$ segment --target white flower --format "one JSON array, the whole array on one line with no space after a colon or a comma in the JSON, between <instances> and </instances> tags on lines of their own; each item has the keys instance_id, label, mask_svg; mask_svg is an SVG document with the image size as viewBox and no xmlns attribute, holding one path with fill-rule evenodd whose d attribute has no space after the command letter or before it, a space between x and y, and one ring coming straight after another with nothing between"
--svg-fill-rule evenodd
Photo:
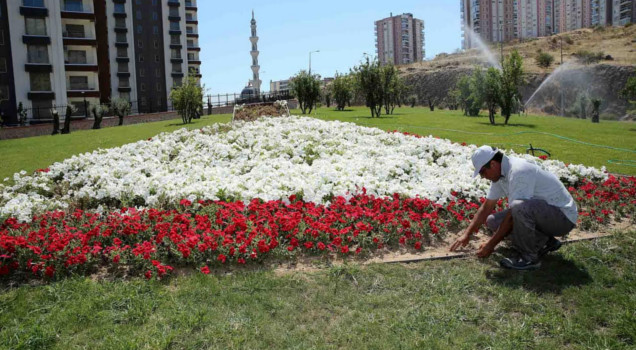
<instances>
[{"instance_id":1,"label":"white flower","mask_svg":"<svg viewBox=\"0 0 636 350\"><path fill-rule=\"evenodd\" d=\"M451 192L456 191L473 198L484 196L490 184L485 180L473 179L470 158L477 146L463 146L432 137L418 138L337 121L323 121L311 118L293 117L263 118L249 123L239 122L190 131L185 129L160 134L148 141L140 141L116 148L77 155L49 167L50 171L29 176L24 171L14 175L14 185L0 187L0 219L13 216L26 221L34 214L49 210L62 209L81 199L102 211L110 209L107 205L117 200L130 205L158 206L167 201L174 204L185 198L191 201L200 200L234 199L247 201L257 197L265 200L284 199L293 194L302 193L304 200L325 203L333 196L350 196L365 188L369 194L384 196L398 193L412 197L418 195L443 204L452 199ZM567 182L575 182L582 178L602 179L606 177L602 170L550 160L542 161L528 155L518 155L535 162Z\"/></svg>"}]
</instances>

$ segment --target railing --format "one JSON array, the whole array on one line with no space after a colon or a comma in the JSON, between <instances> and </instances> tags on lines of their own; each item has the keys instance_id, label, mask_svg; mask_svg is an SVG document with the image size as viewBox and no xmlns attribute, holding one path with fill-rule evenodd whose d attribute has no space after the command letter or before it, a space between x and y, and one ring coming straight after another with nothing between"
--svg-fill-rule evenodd
<instances>
[{"instance_id":1,"label":"railing","mask_svg":"<svg viewBox=\"0 0 636 350\"><path fill-rule=\"evenodd\" d=\"M218 107L233 106L236 104L248 104L268 102L273 102L279 100L288 100L293 98L288 91L278 91L280 92L258 94L256 95L243 95L236 93L217 94L204 96L202 114L212 115L212 109ZM174 112L172 102L168 99L164 97L159 99L149 98L145 101L132 101L129 115L133 115L163 112ZM52 110L56 110L61 121L66 117L66 106L44 107L32 107L24 106L27 113L27 124L36 124L49 123L53 122L53 117ZM72 114L73 119L86 119L94 117L90 113L90 101L86 100L78 100L73 104L78 110ZM16 115L14 120L11 116L5 116L5 125L12 126L19 125L15 122L6 122L12 120L19 121ZM117 117L110 107L108 112L104 114L104 117Z\"/></svg>"}]
</instances>

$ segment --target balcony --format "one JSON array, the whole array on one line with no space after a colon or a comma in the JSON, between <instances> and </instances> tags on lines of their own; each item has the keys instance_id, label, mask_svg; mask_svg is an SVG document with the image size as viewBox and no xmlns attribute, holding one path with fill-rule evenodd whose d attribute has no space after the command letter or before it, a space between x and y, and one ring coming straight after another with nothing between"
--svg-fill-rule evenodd
<instances>
[{"instance_id":1,"label":"balcony","mask_svg":"<svg viewBox=\"0 0 636 350\"><path fill-rule=\"evenodd\" d=\"M24 44L33 45L48 45L52 42L51 41L50 37L45 35L32 35L26 34L28 35L23 35L23 42Z\"/></svg>"},{"instance_id":2,"label":"balcony","mask_svg":"<svg viewBox=\"0 0 636 350\"><path fill-rule=\"evenodd\" d=\"M31 17L40 17L38 18L47 17L48 15L48 10L46 7L40 6L30 6L26 5L26 4L35 5L36 5L36 3L32 3L26 2L25 1L25 6L20 6L20 14L24 16Z\"/></svg>"},{"instance_id":3,"label":"balcony","mask_svg":"<svg viewBox=\"0 0 636 350\"><path fill-rule=\"evenodd\" d=\"M66 45L87 46L97 46L97 41L95 38L85 37L76 37L71 34L64 32L63 35L63 44Z\"/></svg>"},{"instance_id":4,"label":"balcony","mask_svg":"<svg viewBox=\"0 0 636 350\"><path fill-rule=\"evenodd\" d=\"M180 7L181 5L180 1L178 0L170 0L167 2L168 6L176 7Z\"/></svg>"},{"instance_id":5,"label":"balcony","mask_svg":"<svg viewBox=\"0 0 636 350\"><path fill-rule=\"evenodd\" d=\"M99 68L97 64L72 62L66 61L65 64L65 71L82 72L98 72Z\"/></svg>"},{"instance_id":6,"label":"balcony","mask_svg":"<svg viewBox=\"0 0 636 350\"><path fill-rule=\"evenodd\" d=\"M55 93L52 91L29 91L27 95L29 100L51 100L55 99Z\"/></svg>"},{"instance_id":7,"label":"balcony","mask_svg":"<svg viewBox=\"0 0 636 350\"><path fill-rule=\"evenodd\" d=\"M25 66L25 71L28 72L32 72L51 73L53 70L52 65L49 63L26 63Z\"/></svg>"},{"instance_id":8,"label":"balcony","mask_svg":"<svg viewBox=\"0 0 636 350\"><path fill-rule=\"evenodd\" d=\"M187 48L187 50L192 51L200 51L201 49L200 47L192 45L188 45Z\"/></svg>"},{"instance_id":9,"label":"balcony","mask_svg":"<svg viewBox=\"0 0 636 350\"><path fill-rule=\"evenodd\" d=\"M95 15L92 9L88 7L86 7L81 3L79 4L63 4L61 12L61 18L72 19L84 19L94 21L95 19Z\"/></svg>"}]
</instances>

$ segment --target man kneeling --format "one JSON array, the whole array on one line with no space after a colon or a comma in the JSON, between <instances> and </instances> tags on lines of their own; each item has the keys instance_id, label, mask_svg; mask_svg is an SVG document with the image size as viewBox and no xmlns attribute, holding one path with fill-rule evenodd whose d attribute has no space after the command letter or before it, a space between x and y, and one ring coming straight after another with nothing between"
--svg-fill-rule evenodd
<instances>
[{"instance_id":1,"label":"man kneeling","mask_svg":"<svg viewBox=\"0 0 636 350\"><path fill-rule=\"evenodd\" d=\"M576 203L561 181L553 174L521 158L509 157L489 146L482 146L472 155L472 162L475 168L474 177L478 175L491 181L490 189L485 201L481 206L467 229L451 246L451 252L468 244L471 234L478 232L480 226L485 223L494 233L490 240L481 246L477 253L480 258L485 258L491 255L498 243L509 234L514 249L519 253L519 257L502 259L500 263L502 267L520 270L536 269L540 267L540 258L549 252L558 250L562 244L554 236L564 236L574 228L578 215ZM493 214L497 201L504 196L508 198L509 209Z\"/></svg>"}]
</instances>

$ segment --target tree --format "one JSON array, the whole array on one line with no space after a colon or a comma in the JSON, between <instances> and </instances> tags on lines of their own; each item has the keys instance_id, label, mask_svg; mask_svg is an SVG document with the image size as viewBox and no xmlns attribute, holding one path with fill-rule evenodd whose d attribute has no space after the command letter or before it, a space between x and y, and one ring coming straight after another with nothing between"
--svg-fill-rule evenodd
<instances>
[{"instance_id":1,"label":"tree","mask_svg":"<svg viewBox=\"0 0 636 350\"><path fill-rule=\"evenodd\" d=\"M591 107L591 101L589 97L586 93L579 93L570 112L578 118L582 119L586 119L588 114Z\"/></svg>"},{"instance_id":2,"label":"tree","mask_svg":"<svg viewBox=\"0 0 636 350\"><path fill-rule=\"evenodd\" d=\"M636 114L636 76L632 76L627 81L624 88L620 91L620 95L629 103L630 103L632 108L629 112Z\"/></svg>"},{"instance_id":3,"label":"tree","mask_svg":"<svg viewBox=\"0 0 636 350\"><path fill-rule=\"evenodd\" d=\"M77 112L77 107L71 104L68 104L66 108L66 113L64 123L64 125L61 131L61 134L70 134L70 131L71 117L73 113Z\"/></svg>"},{"instance_id":4,"label":"tree","mask_svg":"<svg viewBox=\"0 0 636 350\"><path fill-rule=\"evenodd\" d=\"M321 86L319 78L315 75L310 75L306 70L301 70L298 74L291 79L290 88L292 95L297 98L303 114L310 113L314 109L317 102L319 101L321 92Z\"/></svg>"},{"instance_id":5,"label":"tree","mask_svg":"<svg viewBox=\"0 0 636 350\"><path fill-rule=\"evenodd\" d=\"M483 98L485 76L481 68L479 68L474 70L469 82L469 89L470 93L469 98L468 115L473 116L478 116L480 111L484 104L484 96Z\"/></svg>"},{"instance_id":6,"label":"tree","mask_svg":"<svg viewBox=\"0 0 636 350\"><path fill-rule=\"evenodd\" d=\"M335 101L336 105L336 109L342 111L353 96L353 85L351 76L336 73L335 77L329 87Z\"/></svg>"},{"instance_id":7,"label":"tree","mask_svg":"<svg viewBox=\"0 0 636 350\"><path fill-rule=\"evenodd\" d=\"M482 94L484 103L489 113L489 119L491 124L495 125L495 118L497 107L499 103L501 91L501 75L500 71L493 67L490 67L487 71L485 77L483 87L483 92Z\"/></svg>"},{"instance_id":8,"label":"tree","mask_svg":"<svg viewBox=\"0 0 636 350\"><path fill-rule=\"evenodd\" d=\"M380 67L380 75L382 87L381 95L382 97L382 103L385 109L385 114L392 114L395 106L397 102L399 95L399 88L400 80L397 68L392 64L388 64Z\"/></svg>"},{"instance_id":9,"label":"tree","mask_svg":"<svg viewBox=\"0 0 636 350\"><path fill-rule=\"evenodd\" d=\"M24 106L22 102L19 102L17 110L18 120L20 126L25 126L27 121L27 111L24 107Z\"/></svg>"},{"instance_id":10,"label":"tree","mask_svg":"<svg viewBox=\"0 0 636 350\"><path fill-rule=\"evenodd\" d=\"M523 60L517 50L514 50L507 60L504 60L502 65L501 80L501 87L500 100L499 104L501 108L501 113L505 118L505 124L507 125L511 114L518 105L521 98L518 88L523 84Z\"/></svg>"},{"instance_id":11,"label":"tree","mask_svg":"<svg viewBox=\"0 0 636 350\"><path fill-rule=\"evenodd\" d=\"M111 106L113 113L119 117L119 122L118 124L119 126L123 125L124 118L129 114L131 109L131 105L129 101L123 98L116 98L111 101Z\"/></svg>"},{"instance_id":12,"label":"tree","mask_svg":"<svg viewBox=\"0 0 636 350\"><path fill-rule=\"evenodd\" d=\"M109 111L109 107L107 105L103 104L95 103L91 103L89 110L93 115L94 117L94 123L92 129L100 129L101 127L101 123L103 119L103 116Z\"/></svg>"},{"instance_id":13,"label":"tree","mask_svg":"<svg viewBox=\"0 0 636 350\"><path fill-rule=\"evenodd\" d=\"M551 64L552 64L554 60L554 56L548 53L544 52L540 50L535 58L536 62L536 64L540 67L545 68L549 68Z\"/></svg>"},{"instance_id":14,"label":"tree","mask_svg":"<svg viewBox=\"0 0 636 350\"><path fill-rule=\"evenodd\" d=\"M355 87L364 98L366 102L366 106L370 108L372 117L380 117L383 103L383 91L382 76L379 63L375 58L372 62L367 56L366 61L357 66L352 69L352 73L355 78Z\"/></svg>"},{"instance_id":15,"label":"tree","mask_svg":"<svg viewBox=\"0 0 636 350\"><path fill-rule=\"evenodd\" d=\"M199 116L203 108L203 99L204 89L194 75L190 74L182 81L180 86L173 88L170 94L170 98L174 108L182 118L183 124L187 124Z\"/></svg>"}]
</instances>

